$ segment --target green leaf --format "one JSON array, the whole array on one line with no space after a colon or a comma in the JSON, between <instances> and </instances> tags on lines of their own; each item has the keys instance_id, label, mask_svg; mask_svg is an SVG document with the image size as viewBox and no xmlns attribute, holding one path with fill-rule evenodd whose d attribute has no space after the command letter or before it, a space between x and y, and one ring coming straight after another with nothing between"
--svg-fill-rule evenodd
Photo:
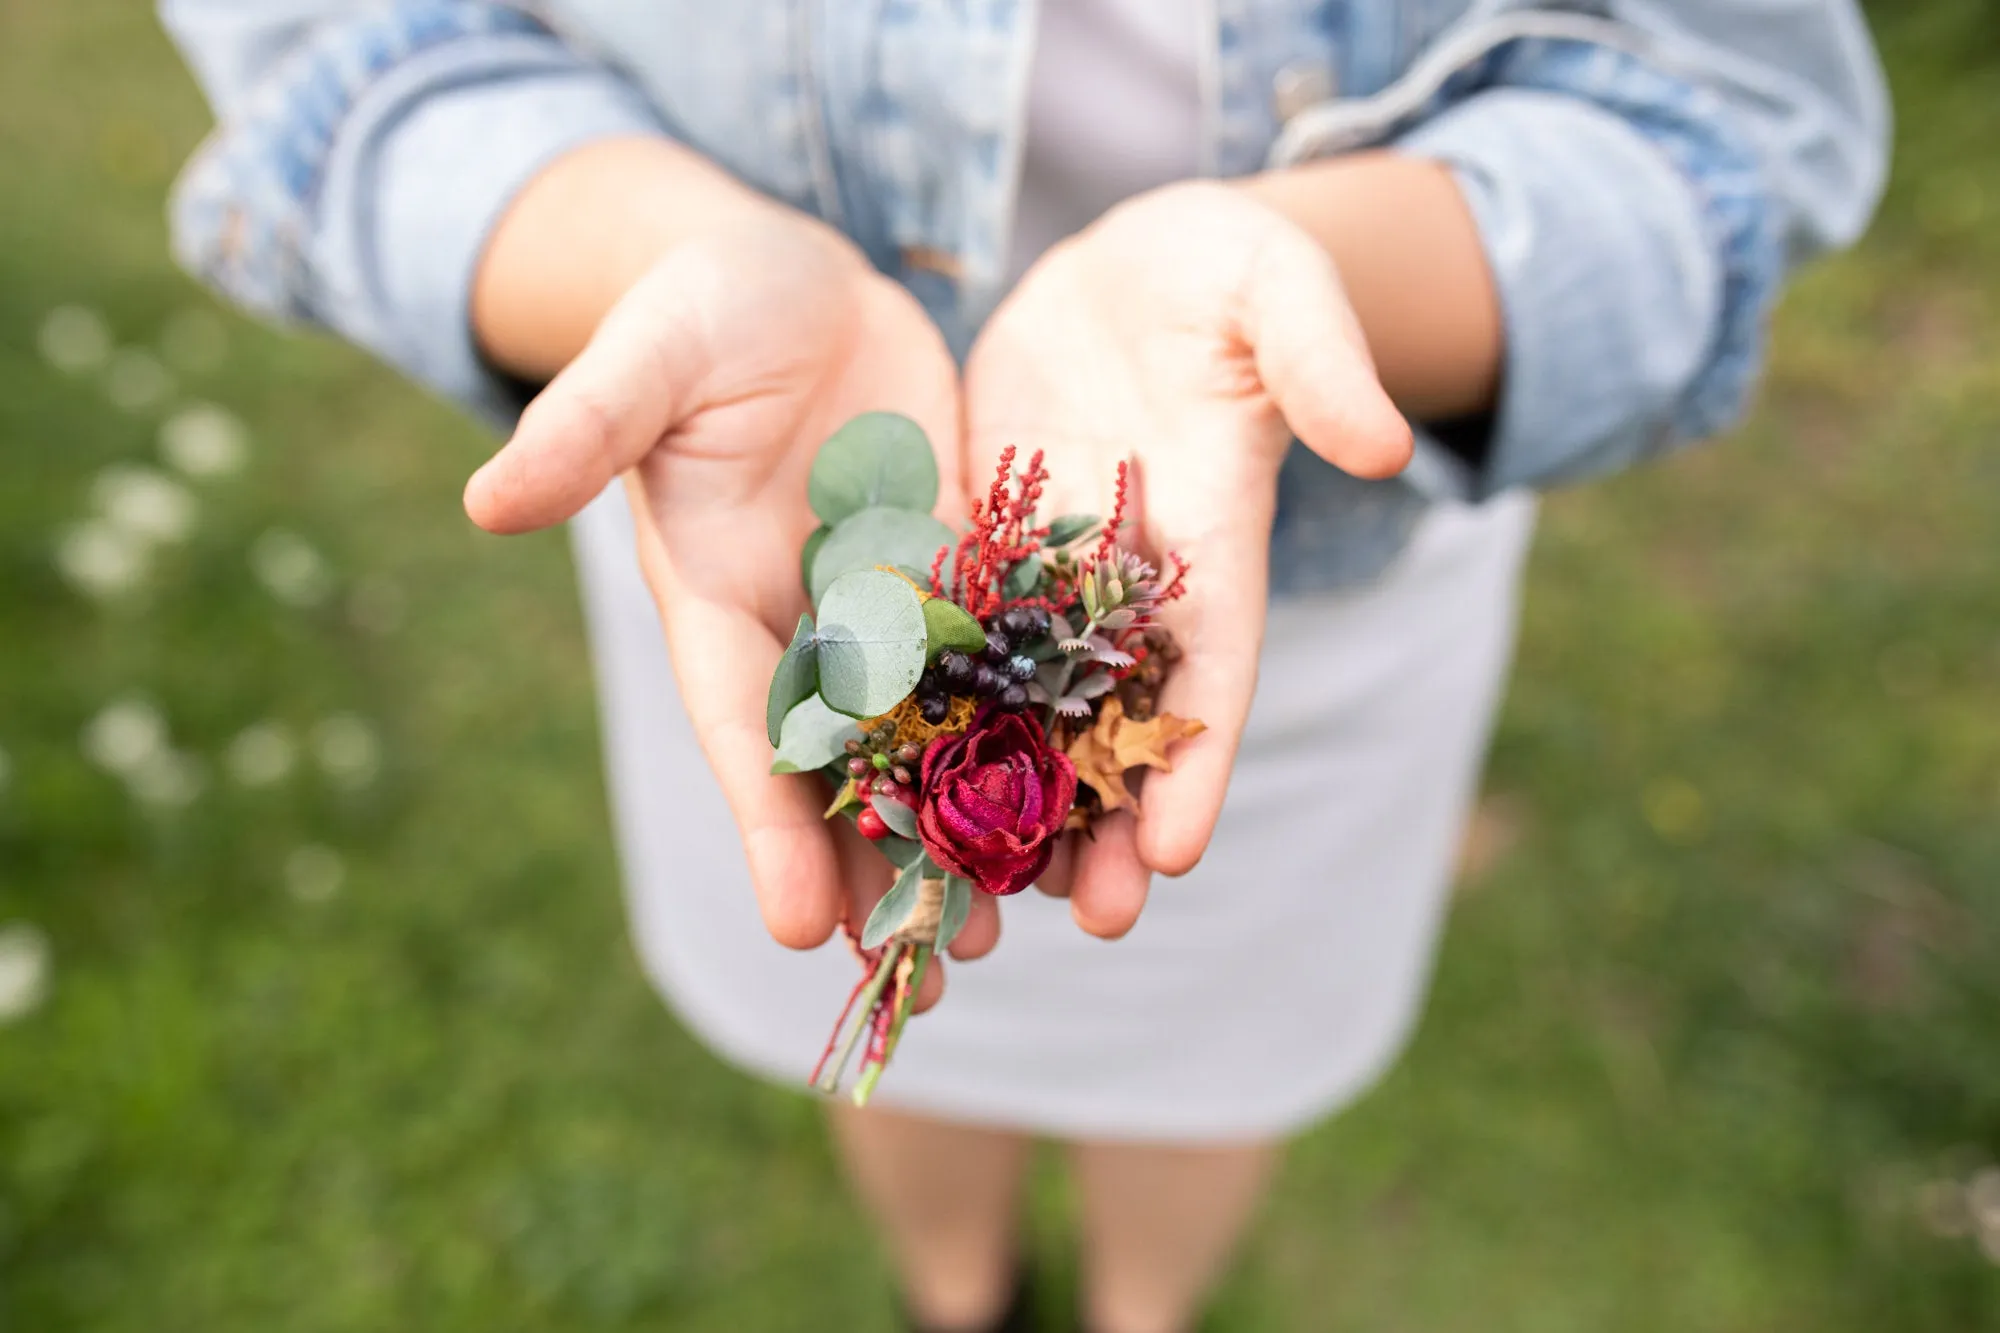
<instances>
[{"instance_id":1,"label":"green leaf","mask_svg":"<svg viewBox=\"0 0 2000 1333\"><path fill-rule=\"evenodd\" d=\"M948 648L970 653L983 652L987 643L985 631L971 614L945 597L932 597L922 603L927 636L927 661L933 662Z\"/></svg>"},{"instance_id":2,"label":"green leaf","mask_svg":"<svg viewBox=\"0 0 2000 1333\"><path fill-rule=\"evenodd\" d=\"M891 796L878 793L871 800L872 806L892 832L905 839L919 839L919 834L915 813L912 808Z\"/></svg>"},{"instance_id":3,"label":"green leaf","mask_svg":"<svg viewBox=\"0 0 2000 1333\"><path fill-rule=\"evenodd\" d=\"M1045 547L1052 549L1067 545L1091 533L1102 522L1098 516L1086 514L1070 514L1057 517L1049 525L1050 531L1044 542Z\"/></svg>"},{"instance_id":4,"label":"green leaf","mask_svg":"<svg viewBox=\"0 0 2000 1333\"><path fill-rule=\"evenodd\" d=\"M902 837L888 836L874 841L873 845L894 864L900 869L927 861L923 846L918 842Z\"/></svg>"},{"instance_id":5,"label":"green leaf","mask_svg":"<svg viewBox=\"0 0 2000 1333\"><path fill-rule=\"evenodd\" d=\"M872 949L884 943L909 917L917 902L923 864L920 859L903 868L890 891L877 904L867 919L861 937L861 948Z\"/></svg>"},{"instance_id":6,"label":"green leaf","mask_svg":"<svg viewBox=\"0 0 2000 1333\"><path fill-rule=\"evenodd\" d=\"M844 756L845 743L860 736L853 719L832 710L815 694L807 697L790 710L783 721L776 757L770 771L775 774L806 772L821 768Z\"/></svg>"},{"instance_id":7,"label":"green leaf","mask_svg":"<svg viewBox=\"0 0 2000 1333\"><path fill-rule=\"evenodd\" d=\"M935 947L936 952L942 953L956 937L968 918L971 909L973 888L969 881L956 875L948 875L945 879L945 894Z\"/></svg>"},{"instance_id":8,"label":"green leaf","mask_svg":"<svg viewBox=\"0 0 2000 1333\"><path fill-rule=\"evenodd\" d=\"M1009 600L1017 600L1032 595L1041 581L1043 566L1038 558L1030 557L1015 564L1009 571L1002 588L1003 596Z\"/></svg>"},{"instance_id":9,"label":"green leaf","mask_svg":"<svg viewBox=\"0 0 2000 1333\"><path fill-rule=\"evenodd\" d=\"M902 508L877 507L860 510L835 525L815 555L808 578L808 589L817 604L828 587L843 574L887 564L903 569L921 584L927 581L930 568L939 548L956 541L950 528L929 514Z\"/></svg>"},{"instance_id":10,"label":"green leaf","mask_svg":"<svg viewBox=\"0 0 2000 1333\"><path fill-rule=\"evenodd\" d=\"M850 420L821 445L808 478L808 496L812 509L826 524L836 524L867 507L888 506L928 513L938 500L939 472L931 445L921 428L909 418L890 412L870 412Z\"/></svg>"},{"instance_id":11,"label":"green leaf","mask_svg":"<svg viewBox=\"0 0 2000 1333\"><path fill-rule=\"evenodd\" d=\"M913 690L926 662L924 617L916 591L897 574L866 570L845 574L833 582L822 601L817 641L820 697L834 710L860 719L885 714Z\"/></svg>"},{"instance_id":12,"label":"green leaf","mask_svg":"<svg viewBox=\"0 0 2000 1333\"><path fill-rule=\"evenodd\" d=\"M802 614L790 643L774 671L767 696L767 731L771 745L779 745L784 722L793 709L818 688L817 646L811 616Z\"/></svg>"},{"instance_id":13,"label":"green leaf","mask_svg":"<svg viewBox=\"0 0 2000 1333\"><path fill-rule=\"evenodd\" d=\"M830 533L831 527L823 523L806 538L801 551L801 585L809 590L811 586L811 573L816 556Z\"/></svg>"}]
</instances>

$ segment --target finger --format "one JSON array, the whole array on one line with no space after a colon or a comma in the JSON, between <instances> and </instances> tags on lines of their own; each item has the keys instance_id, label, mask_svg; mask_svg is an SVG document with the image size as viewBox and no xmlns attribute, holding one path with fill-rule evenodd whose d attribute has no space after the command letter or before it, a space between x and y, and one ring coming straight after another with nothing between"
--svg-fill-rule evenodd
<instances>
[{"instance_id":1,"label":"finger","mask_svg":"<svg viewBox=\"0 0 2000 1333\"><path fill-rule=\"evenodd\" d=\"M1131 814L1121 811L1099 819L1093 827L1093 838L1084 842L1078 852L1070 900L1073 919L1086 933L1105 939L1117 939L1133 928L1146 902L1151 873L1139 857L1135 840L1136 826Z\"/></svg>"},{"instance_id":2,"label":"finger","mask_svg":"<svg viewBox=\"0 0 2000 1333\"><path fill-rule=\"evenodd\" d=\"M510 440L466 484L464 502L467 513L480 527L500 534L528 531L566 520L590 502L618 475L638 461L686 413L709 362L697 310L710 296L711 283L700 265L668 259L639 281L608 313L586 347L528 406Z\"/></svg>"},{"instance_id":3,"label":"finger","mask_svg":"<svg viewBox=\"0 0 2000 1333\"><path fill-rule=\"evenodd\" d=\"M1144 863L1161 874L1182 875L1199 862L1220 816L1240 738L1255 693L1266 614L1270 532L1275 486L1253 505L1246 495L1224 523L1197 509L1208 502L1199 487L1158 487L1149 497L1154 544L1169 546L1165 534L1208 531L1192 549L1185 595L1163 606L1159 618L1182 649L1156 704L1157 711L1204 723L1203 732L1175 744L1168 753L1172 771L1147 770L1139 792L1137 846Z\"/></svg>"},{"instance_id":4,"label":"finger","mask_svg":"<svg viewBox=\"0 0 2000 1333\"><path fill-rule=\"evenodd\" d=\"M970 913L966 921L948 948L949 956L962 961L970 961L984 956L992 951L999 941L1001 930L1001 917L998 900L991 895L974 891Z\"/></svg>"},{"instance_id":5,"label":"finger","mask_svg":"<svg viewBox=\"0 0 2000 1333\"><path fill-rule=\"evenodd\" d=\"M808 776L770 774L770 748L764 722L765 686L783 647L751 611L687 595L661 598L662 617L682 699L700 745L736 821L764 922L775 940L789 948L813 948L830 936L846 905L841 862L830 828L822 816L823 796Z\"/></svg>"},{"instance_id":6,"label":"finger","mask_svg":"<svg viewBox=\"0 0 2000 1333\"><path fill-rule=\"evenodd\" d=\"M1075 863L1078 834L1064 834L1058 839L1048 867L1036 882L1036 888L1049 896L1057 898L1069 897Z\"/></svg>"},{"instance_id":7,"label":"finger","mask_svg":"<svg viewBox=\"0 0 2000 1333\"><path fill-rule=\"evenodd\" d=\"M1240 319L1246 343L1253 349L1258 376L1294 435L1314 452L1352 475L1368 478L1392 477L1406 466L1412 454L1412 429L1382 388L1364 338L1330 256L1308 236L1280 231L1257 252Z\"/></svg>"},{"instance_id":8,"label":"finger","mask_svg":"<svg viewBox=\"0 0 2000 1333\"><path fill-rule=\"evenodd\" d=\"M945 966L943 960L933 957L925 969L924 977L917 989L917 994L912 1013L922 1013L934 1006L942 998L945 988Z\"/></svg>"}]
</instances>

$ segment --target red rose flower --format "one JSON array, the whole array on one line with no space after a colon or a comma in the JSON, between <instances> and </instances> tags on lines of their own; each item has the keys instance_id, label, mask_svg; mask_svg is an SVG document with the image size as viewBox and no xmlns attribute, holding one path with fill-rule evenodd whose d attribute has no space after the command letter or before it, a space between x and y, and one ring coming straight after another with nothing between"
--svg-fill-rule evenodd
<instances>
[{"instance_id":1,"label":"red rose flower","mask_svg":"<svg viewBox=\"0 0 2000 1333\"><path fill-rule=\"evenodd\" d=\"M1006 895L1023 891L1046 869L1076 796L1077 776L1070 758L1048 745L1039 728L1019 714L987 707L961 736L937 738L924 754L917 819L921 840L933 860L947 871L972 881L987 894Z\"/></svg>"}]
</instances>

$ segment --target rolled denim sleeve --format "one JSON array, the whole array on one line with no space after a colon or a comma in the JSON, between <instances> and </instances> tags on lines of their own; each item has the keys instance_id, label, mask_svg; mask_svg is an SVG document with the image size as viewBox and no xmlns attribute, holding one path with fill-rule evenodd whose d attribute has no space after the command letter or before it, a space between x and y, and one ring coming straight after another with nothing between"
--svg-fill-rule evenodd
<instances>
[{"instance_id":1,"label":"rolled denim sleeve","mask_svg":"<svg viewBox=\"0 0 2000 1333\"><path fill-rule=\"evenodd\" d=\"M421 381L493 418L506 419L518 406L510 386L483 366L467 317L472 280L488 234L513 196L545 165L583 143L611 136L665 132L647 101L610 69L582 57L534 19L502 5L433 0L366 6L310 0L170 0L161 10L223 119L182 173L169 206L175 254L188 270L257 315L327 326L373 351Z\"/></svg>"},{"instance_id":2,"label":"rolled denim sleeve","mask_svg":"<svg viewBox=\"0 0 2000 1333\"><path fill-rule=\"evenodd\" d=\"M1507 45L1457 82L1431 116L1396 141L1399 150L1444 162L1454 170L1481 235L1502 308L1507 350L1501 392L1474 495L1590 477L1724 430L1746 411L1762 366L1767 318L1790 268L1805 257L1857 236L1875 203L1886 167L1886 113L1867 40L1830 21L1844 6L1779 0L1771 12L1790 8L1793 52L1776 63L1700 48L1683 26L1658 31L1660 59L1583 41L1524 40ZM1797 53L1818 47L1824 68L1797 68ZM1680 15L1715 7L1693 0Z\"/></svg>"}]
</instances>

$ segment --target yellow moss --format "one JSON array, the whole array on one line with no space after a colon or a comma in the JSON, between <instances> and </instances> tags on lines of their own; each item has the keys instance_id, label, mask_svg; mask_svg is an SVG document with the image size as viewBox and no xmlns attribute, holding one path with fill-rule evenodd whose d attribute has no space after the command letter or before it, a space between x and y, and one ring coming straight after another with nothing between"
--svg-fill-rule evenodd
<instances>
[{"instance_id":1,"label":"yellow moss","mask_svg":"<svg viewBox=\"0 0 2000 1333\"><path fill-rule=\"evenodd\" d=\"M924 721L914 695L906 698L888 713L860 722L861 730L870 732L885 724L893 728L894 744L913 743L923 745L940 735L963 733L968 728L977 710L977 703L970 697L954 696L944 722L935 724Z\"/></svg>"}]
</instances>

